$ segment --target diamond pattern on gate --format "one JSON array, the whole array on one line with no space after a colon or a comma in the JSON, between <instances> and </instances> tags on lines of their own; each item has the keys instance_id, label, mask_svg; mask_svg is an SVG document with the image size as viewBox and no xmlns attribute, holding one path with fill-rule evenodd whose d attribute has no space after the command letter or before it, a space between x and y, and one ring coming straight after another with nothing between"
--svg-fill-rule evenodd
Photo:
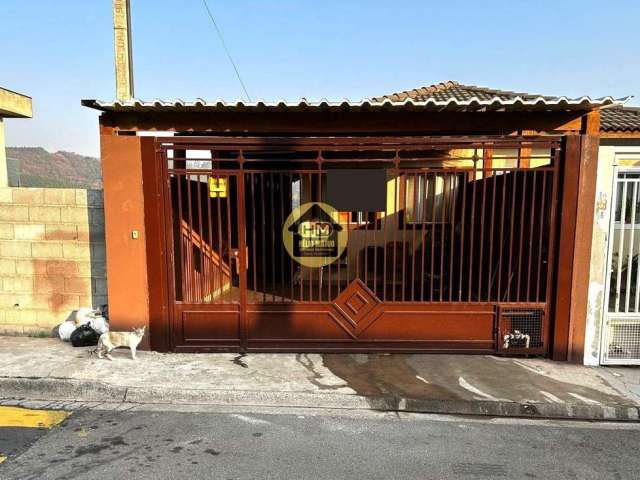
<instances>
[{"instance_id":1,"label":"diamond pattern on gate","mask_svg":"<svg viewBox=\"0 0 640 480\"><path fill-rule=\"evenodd\" d=\"M363 331L365 324L369 324L379 316L376 307L380 304L380 300L376 296L361 280L357 279L349 284L343 292L335 299L334 303L337 309L353 327L356 330Z\"/></svg>"}]
</instances>

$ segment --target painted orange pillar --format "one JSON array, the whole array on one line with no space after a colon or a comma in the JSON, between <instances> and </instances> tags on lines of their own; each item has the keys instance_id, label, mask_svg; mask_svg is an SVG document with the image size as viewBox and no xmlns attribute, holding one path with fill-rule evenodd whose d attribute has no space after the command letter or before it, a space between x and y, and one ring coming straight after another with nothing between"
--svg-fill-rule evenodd
<instances>
[{"instance_id":1,"label":"painted orange pillar","mask_svg":"<svg viewBox=\"0 0 640 480\"><path fill-rule=\"evenodd\" d=\"M135 327L147 326L147 332L140 347L147 350L150 344L149 321L149 302L146 249L142 164L143 144L146 138L133 136L114 136L109 129L104 129L101 135L101 151L104 193L107 270L107 281L109 304L110 326L113 331L128 331Z\"/></svg>"}]
</instances>

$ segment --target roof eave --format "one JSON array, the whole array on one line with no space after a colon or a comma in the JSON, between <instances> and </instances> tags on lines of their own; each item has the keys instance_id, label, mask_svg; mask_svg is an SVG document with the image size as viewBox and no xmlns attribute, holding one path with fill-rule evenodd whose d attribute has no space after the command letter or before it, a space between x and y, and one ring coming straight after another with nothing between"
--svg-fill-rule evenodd
<instances>
[{"instance_id":1,"label":"roof eave","mask_svg":"<svg viewBox=\"0 0 640 480\"><path fill-rule=\"evenodd\" d=\"M584 97L573 99L562 97L552 100L541 97L526 100L520 97L504 100L498 97L488 100L482 100L475 97L468 100L462 101L455 99L439 100L432 98L418 101L408 98L402 101L392 101L388 99L377 101L366 99L357 102L346 100L336 101L321 100L314 103L303 99L296 102L289 102L282 100L275 102L267 102L260 100L253 102L227 102L219 100L209 102L199 99L188 103L180 99L173 101L144 101L137 99L124 102L117 101L111 102L89 99L80 101L83 106L107 112L192 112L283 111L313 111L332 110L336 111L381 110L419 110L436 112L443 111L468 112L494 111L585 111L612 106L623 106L631 97L618 98L606 97L595 99Z\"/></svg>"},{"instance_id":2,"label":"roof eave","mask_svg":"<svg viewBox=\"0 0 640 480\"><path fill-rule=\"evenodd\" d=\"M32 118L32 101L31 97L0 87L0 118Z\"/></svg>"}]
</instances>

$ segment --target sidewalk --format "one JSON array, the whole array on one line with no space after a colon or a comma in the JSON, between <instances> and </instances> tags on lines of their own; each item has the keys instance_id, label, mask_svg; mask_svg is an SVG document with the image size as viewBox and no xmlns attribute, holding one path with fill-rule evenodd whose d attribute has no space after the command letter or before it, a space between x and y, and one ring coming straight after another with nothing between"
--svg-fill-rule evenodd
<instances>
[{"instance_id":1,"label":"sidewalk","mask_svg":"<svg viewBox=\"0 0 640 480\"><path fill-rule=\"evenodd\" d=\"M540 418L564 418L640 421L640 368L593 368L541 360L461 355L273 354L162 354L154 352L138 352L138 361L132 361L128 350L116 350L113 362L88 355L88 349L73 347L56 339L0 337L0 399L62 400L114 402L339 408Z\"/></svg>"}]
</instances>

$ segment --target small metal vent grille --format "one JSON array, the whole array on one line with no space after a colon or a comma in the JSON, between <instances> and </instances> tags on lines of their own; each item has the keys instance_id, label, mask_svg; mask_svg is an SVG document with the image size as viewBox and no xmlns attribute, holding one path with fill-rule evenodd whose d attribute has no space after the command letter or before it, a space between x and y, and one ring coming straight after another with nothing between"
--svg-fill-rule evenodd
<instances>
[{"instance_id":1,"label":"small metal vent grille","mask_svg":"<svg viewBox=\"0 0 640 480\"><path fill-rule=\"evenodd\" d=\"M628 360L633 361L624 363L640 363L640 321L618 320L612 320L608 322L604 347L606 348L605 359L612 363L616 363L621 360Z\"/></svg>"},{"instance_id":2,"label":"small metal vent grille","mask_svg":"<svg viewBox=\"0 0 640 480\"><path fill-rule=\"evenodd\" d=\"M544 310L541 308L515 308L507 307L500 309L499 328L499 350L505 351L522 350L540 350L543 346L543 328Z\"/></svg>"}]
</instances>

